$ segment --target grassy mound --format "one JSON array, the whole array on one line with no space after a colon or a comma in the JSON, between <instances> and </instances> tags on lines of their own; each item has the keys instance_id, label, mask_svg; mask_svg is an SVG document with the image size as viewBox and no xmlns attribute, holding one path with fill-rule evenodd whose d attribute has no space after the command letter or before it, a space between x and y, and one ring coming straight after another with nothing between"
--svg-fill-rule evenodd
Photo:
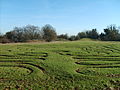
<instances>
[{"instance_id":1,"label":"grassy mound","mask_svg":"<svg viewBox=\"0 0 120 90\"><path fill-rule=\"evenodd\" d=\"M99 40L88 38L84 38L80 39L80 41L97 41Z\"/></svg>"}]
</instances>

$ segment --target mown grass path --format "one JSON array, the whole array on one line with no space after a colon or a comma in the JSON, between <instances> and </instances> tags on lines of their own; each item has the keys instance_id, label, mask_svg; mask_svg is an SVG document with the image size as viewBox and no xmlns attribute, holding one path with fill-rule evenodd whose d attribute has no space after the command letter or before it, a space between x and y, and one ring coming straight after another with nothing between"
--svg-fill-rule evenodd
<instances>
[{"instance_id":1,"label":"mown grass path","mask_svg":"<svg viewBox=\"0 0 120 90\"><path fill-rule=\"evenodd\" d=\"M22 90L26 89L39 90L55 89L70 90L103 90L101 89L108 90L108 89L119 90L120 88L120 43L118 42L111 42L89 41L77 41L75 42L49 43L41 44L37 43L37 44L13 44L0 45L0 90Z\"/></svg>"}]
</instances>

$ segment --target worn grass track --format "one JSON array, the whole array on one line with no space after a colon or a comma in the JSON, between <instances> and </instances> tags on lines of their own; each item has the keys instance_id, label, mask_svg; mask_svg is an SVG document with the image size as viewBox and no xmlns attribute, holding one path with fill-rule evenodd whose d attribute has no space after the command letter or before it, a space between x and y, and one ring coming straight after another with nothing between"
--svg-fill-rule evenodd
<instances>
[{"instance_id":1,"label":"worn grass track","mask_svg":"<svg viewBox=\"0 0 120 90\"><path fill-rule=\"evenodd\" d=\"M41 44L37 43L29 44L31 43L25 44L12 44L0 45L0 90L24 90L26 89L31 90L29 89L36 90L47 90L51 89L66 90L103 90L101 89L107 90L111 89L115 90L119 90L120 88L120 42L110 42L90 41L78 41L74 42L50 43Z\"/></svg>"}]
</instances>

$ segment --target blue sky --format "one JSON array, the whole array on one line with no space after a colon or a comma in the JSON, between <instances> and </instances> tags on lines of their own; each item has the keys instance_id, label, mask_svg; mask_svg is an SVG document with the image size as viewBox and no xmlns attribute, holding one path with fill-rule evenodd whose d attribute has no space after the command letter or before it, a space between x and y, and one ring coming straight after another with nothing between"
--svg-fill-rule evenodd
<instances>
[{"instance_id":1,"label":"blue sky","mask_svg":"<svg viewBox=\"0 0 120 90\"><path fill-rule=\"evenodd\" d=\"M58 34L67 33L70 35L73 35L78 33L79 32L87 30L94 28L97 28L99 32L103 31L103 28L105 28L109 25L112 24L116 24L118 27L120 24L120 0L0 0L0 30L3 34L4 33L11 30L16 26L20 27L23 26L30 24L32 25L36 25L40 27L44 26L46 24L50 24L54 27L55 27Z\"/></svg>"}]
</instances>

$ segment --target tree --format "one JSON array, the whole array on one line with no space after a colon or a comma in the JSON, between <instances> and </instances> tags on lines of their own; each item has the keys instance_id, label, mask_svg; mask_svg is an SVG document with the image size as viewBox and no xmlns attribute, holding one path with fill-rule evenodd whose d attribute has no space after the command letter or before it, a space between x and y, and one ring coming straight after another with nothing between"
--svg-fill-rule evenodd
<instances>
[{"instance_id":1,"label":"tree","mask_svg":"<svg viewBox=\"0 0 120 90\"><path fill-rule=\"evenodd\" d=\"M42 27L43 36L43 39L48 42L55 40L56 40L57 36L55 29L50 25L48 24Z\"/></svg>"},{"instance_id":2,"label":"tree","mask_svg":"<svg viewBox=\"0 0 120 90\"><path fill-rule=\"evenodd\" d=\"M9 39L14 42L26 42L24 41L30 40L41 39L41 35L39 27L31 25L28 25L24 27L16 27L12 30L13 31L7 32L5 36Z\"/></svg>"},{"instance_id":3,"label":"tree","mask_svg":"<svg viewBox=\"0 0 120 90\"><path fill-rule=\"evenodd\" d=\"M15 27L12 31L6 33L5 36L10 40L13 42L24 42L26 40L24 35L23 28L19 27Z\"/></svg>"},{"instance_id":4,"label":"tree","mask_svg":"<svg viewBox=\"0 0 120 90\"><path fill-rule=\"evenodd\" d=\"M74 35L73 35L69 37L70 42L71 41L75 41L76 40L76 36Z\"/></svg>"},{"instance_id":5,"label":"tree","mask_svg":"<svg viewBox=\"0 0 120 90\"><path fill-rule=\"evenodd\" d=\"M68 40L69 38L68 34L60 34L62 35L58 35L57 38Z\"/></svg>"},{"instance_id":6,"label":"tree","mask_svg":"<svg viewBox=\"0 0 120 90\"><path fill-rule=\"evenodd\" d=\"M0 38L4 37L3 36L1 32L0 33Z\"/></svg>"},{"instance_id":7,"label":"tree","mask_svg":"<svg viewBox=\"0 0 120 90\"><path fill-rule=\"evenodd\" d=\"M17 35L16 36L14 31L10 31L6 33L5 36L5 37L11 41L12 42L17 42L16 38L17 39L16 37Z\"/></svg>"},{"instance_id":8,"label":"tree","mask_svg":"<svg viewBox=\"0 0 120 90\"><path fill-rule=\"evenodd\" d=\"M4 35L0 33L0 43L10 43L9 39L7 39Z\"/></svg>"},{"instance_id":9,"label":"tree","mask_svg":"<svg viewBox=\"0 0 120 90\"><path fill-rule=\"evenodd\" d=\"M97 31L97 29L93 29L90 31L86 31L86 34L87 38L98 39L99 35Z\"/></svg>"},{"instance_id":10,"label":"tree","mask_svg":"<svg viewBox=\"0 0 120 90\"><path fill-rule=\"evenodd\" d=\"M85 32L79 32L77 36L81 39L82 38L86 38L87 37Z\"/></svg>"},{"instance_id":11,"label":"tree","mask_svg":"<svg viewBox=\"0 0 120 90\"><path fill-rule=\"evenodd\" d=\"M75 40L80 40L80 38L77 34L77 36L75 36Z\"/></svg>"},{"instance_id":12,"label":"tree","mask_svg":"<svg viewBox=\"0 0 120 90\"><path fill-rule=\"evenodd\" d=\"M26 40L24 33L23 28L19 27L15 27L13 30L14 34L14 39L13 37L14 41L15 42L25 42Z\"/></svg>"},{"instance_id":13,"label":"tree","mask_svg":"<svg viewBox=\"0 0 120 90\"><path fill-rule=\"evenodd\" d=\"M32 25L28 25L24 27L23 26L24 35L27 40L30 40L41 39L41 35L40 28L37 26Z\"/></svg>"},{"instance_id":14,"label":"tree","mask_svg":"<svg viewBox=\"0 0 120 90\"><path fill-rule=\"evenodd\" d=\"M102 32L101 37L100 35L101 40L112 41L116 41L120 40L120 36L118 28L114 25L112 25L108 26L105 30L104 28L104 35Z\"/></svg>"},{"instance_id":15,"label":"tree","mask_svg":"<svg viewBox=\"0 0 120 90\"><path fill-rule=\"evenodd\" d=\"M105 34L103 33L102 32L99 36L100 41L101 40L105 40Z\"/></svg>"}]
</instances>

